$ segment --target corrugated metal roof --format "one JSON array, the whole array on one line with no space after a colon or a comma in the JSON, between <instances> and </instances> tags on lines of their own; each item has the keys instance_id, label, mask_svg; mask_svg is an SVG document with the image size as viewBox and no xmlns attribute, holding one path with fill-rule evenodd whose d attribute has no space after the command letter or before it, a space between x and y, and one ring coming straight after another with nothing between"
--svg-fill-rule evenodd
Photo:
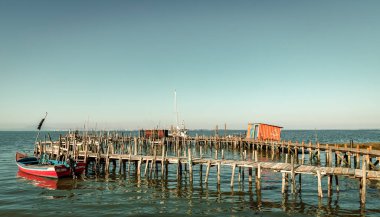
<instances>
[{"instance_id":1,"label":"corrugated metal roof","mask_svg":"<svg viewBox=\"0 0 380 217\"><path fill-rule=\"evenodd\" d=\"M248 123L248 125L261 124L265 125L270 126L281 128L283 128L283 127L275 125L268 124L264 123Z\"/></svg>"}]
</instances>

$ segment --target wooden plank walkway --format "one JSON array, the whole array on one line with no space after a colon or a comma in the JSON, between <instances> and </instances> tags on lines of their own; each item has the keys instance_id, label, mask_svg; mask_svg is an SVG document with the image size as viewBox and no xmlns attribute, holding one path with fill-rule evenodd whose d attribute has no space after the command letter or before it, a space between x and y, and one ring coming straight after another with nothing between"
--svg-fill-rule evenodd
<instances>
[{"instance_id":1,"label":"wooden plank walkway","mask_svg":"<svg viewBox=\"0 0 380 217\"><path fill-rule=\"evenodd\" d=\"M260 190L261 174L262 169L282 173L282 193L287 192L287 186L291 180L291 192L296 194L296 176L299 176L299 191L301 187L301 175L309 175L316 176L318 180L318 196L323 198L322 183L322 177L328 177L328 197L331 197L332 179L335 178L336 187L339 192L338 176L360 179L360 190L361 202L365 204L365 188L367 179L380 179L380 173L377 169L380 152L369 149L339 147L335 145L326 145L285 142L274 142L256 141L244 138L214 137L167 138L156 140L134 137L127 137L115 135L111 136L74 136L70 135L55 141L37 142L34 153L38 155L43 153L48 154L53 158L62 158L66 159L70 156L88 163L93 162L98 165L102 164L106 172L109 172L110 162L115 170L118 162L119 166L119 172L126 171L126 165L128 161L128 172L131 164L135 164L135 170L138 176L149 176L153 173L158 173L158 167L161 166L161 172L163 176L168 173L168 164L177 164L177 178L182 177L182 165L188 170L191 183L194 166L206 167L205 183L208 183L208 178L211 167L215 167L217 174L217 185L221 185L221 167L231 167L231 187L234 187L236 168L239 168L239 182L243 171L248 169L249 183L252 183L254 170L256 188ZM264 153L273 159L275 155L286 155L285 162L263 161L259 162L258 153ZM241 159L224 159L224 151L228 152L239 153ZM311 165L313 160L320 165L322 151L325 155L325 166ZM307 153L309 158L309 165L304 165L304 160ZM207 149L209 156L215 154L215 158L202 156ZM173 155L175 156L168 156L168 148ZM192 157L193 153L197 153L197 157ZM351 157L354 157L352 166ZM250 157L246 158L248 152ZM377 161L373 162L374 157Z\"/></svg>"}]
</instances>

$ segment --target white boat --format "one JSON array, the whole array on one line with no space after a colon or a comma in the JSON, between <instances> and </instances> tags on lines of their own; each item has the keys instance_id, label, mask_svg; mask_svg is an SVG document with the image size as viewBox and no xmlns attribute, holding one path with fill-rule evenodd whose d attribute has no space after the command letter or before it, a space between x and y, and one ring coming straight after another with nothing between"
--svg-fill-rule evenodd
<instances>
[{"instance_id":1,"label":"white boat","mask_svg":"<svg viewBox=\"0 0 380 217\"><path fill-rule=\"evenodd\" d=\"M176 128L172 129L171 128L171 133L169 135L174 137L178 137L187 138L188 136L187 132L189 131L185 128L184 120L183 122L182 120L182 127L179 126L178 116L179 116L178 110L177 107L177 102L176 91L175 89L174 96L175 105L176 121Z\"/></svg>"}]
</instances>

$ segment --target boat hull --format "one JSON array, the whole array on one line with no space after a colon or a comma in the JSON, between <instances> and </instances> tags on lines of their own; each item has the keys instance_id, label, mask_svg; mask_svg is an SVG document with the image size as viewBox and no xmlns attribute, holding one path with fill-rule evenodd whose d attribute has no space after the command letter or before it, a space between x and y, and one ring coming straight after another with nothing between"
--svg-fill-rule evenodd
<instances>
[{"instance_id":1,"label":"boat hull","mask_svg":"<svg viewBox=\"0 0 380 217\"><path fill-rule=\"evenodd\" d=\"M56 166L52 165L43 166L33 165L24 165L20 163L17 163L19 170L25 173L38 176L53 178L60 178L65 177L72 176L72 174L71 169L63 165ZM84 171L85 167L85 163L78 162L75 168L75 173L76 175L80 174Z\"/></svg>"},{"instance_id":2,"label":"boat hull","mask_svg":"<svg viewBox=\"0 0 380 217\"><path fill-rule=\"evenodd\" d=\"M37 176L53 178L60 178L65 177L72 176L72 169L62 164L58 165L50 165L46 164L46 165L37 164L33 163L33 164L24 163L22 158L17 158L17 156L21 156L16 154L16 163L19 169L19 171L21 171L25 173ZM77 162L74 169L75 171L75 175L81 174L85 169L86 165L85 163L81 162ZM24 158L26 158L26 154L25 156Z\"/></svg>"}]
</instances>

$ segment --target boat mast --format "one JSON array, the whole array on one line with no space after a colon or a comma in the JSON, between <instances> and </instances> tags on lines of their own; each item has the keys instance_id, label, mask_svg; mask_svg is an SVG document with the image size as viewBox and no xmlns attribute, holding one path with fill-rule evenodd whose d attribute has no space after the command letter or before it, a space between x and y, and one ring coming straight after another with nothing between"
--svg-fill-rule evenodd
<instances>
[{"instance_id":1,"label":"boat mast","mask_svg":"<svg viewBox=\"0 0 380 217\"><path fill-rule=\"evenodd\" d=\"M179 118L178 117L177 102L176 91L175 89L174 95L175 109L176 116L176 120L177 130L179 128L179 124L178 120Z\"/></svg>"},{"instance_id":2,"label":"boat mast","mask_svg":"<svg viewBox=\"0 0 380 217\"><path fill-rule=\"evenodd\" d=\"M45 116L40 122L37 127L38 131L35 141L34 146L34 153L35 151L34 155L35 154L37 149L36 148L37 144L36 144L38 140L40 132L40 131L44 122L46 118L48 113L46 112Z\"/></svg>"}]
</instances>

